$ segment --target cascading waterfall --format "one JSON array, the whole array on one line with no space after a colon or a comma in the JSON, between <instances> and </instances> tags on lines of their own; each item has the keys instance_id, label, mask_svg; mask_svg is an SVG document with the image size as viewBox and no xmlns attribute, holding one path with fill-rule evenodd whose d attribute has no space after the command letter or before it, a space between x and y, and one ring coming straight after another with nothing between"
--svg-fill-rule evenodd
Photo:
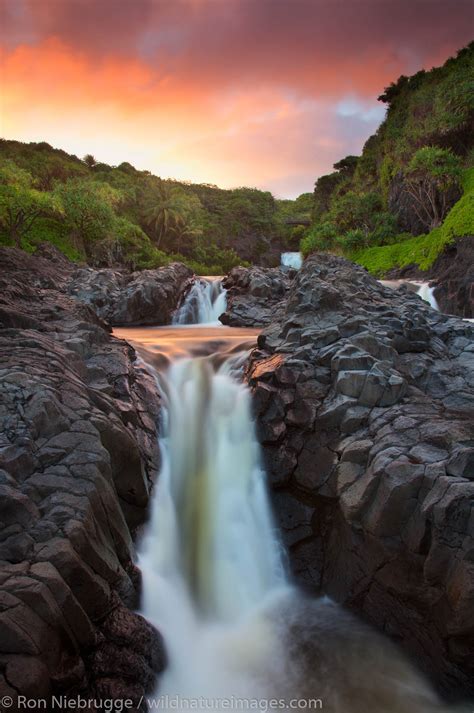
<instances>
[{"instance_id":1,"label":"cascading waterfall","mask_svg":"<svg viewBox=\"0 0 474 713\"><path fill-rule=\"evenodd\" d=\"M272 517L251 412L250 393L239 379L246 352L243 347L228 353L224 362L211 356L175 358L166 372L157 375L163 399L161 438L162 467L153 498L151 520L140 548L139 563L142 573L142 613L163 634L169 663L151 699L151 709L186 710L310 709L336 713L438 713L447 710L395 648L328 600L304 597L288 580L282 548ZM160 342L159 330L149 330L153 338Z\"/></svg>"},{"instance_id":2,"label":"cascading waterfall","mask_svg":"<svg viewBox=\"0 0 474 713\"><path fill-rule=\"evenodd\" d=\"M432 308L438 311L441 311L434 295L434 289L436 288L430 286L429 283L420 283L417 293L425 302L429 303Z\"/></svg>"},{"instance_id":3,"label":"cascading waterfall","mask_svg":"<svg viewBox=\"0 0 474 713\"><path fill-rule=\"evenodd\" d=\"M212 325L210 324L220 325L219 317L226 309L226 290L223 288L221 279L206 279L202 278L196 280L187 294L183 303L177 311L173 320L173 324L178 325L203 324Z\"/></svg>"},{"instance_id":4,"label":"cascading waterfall","mask_svg":"<svg viewBox=\"0 0 474 713\"><path fill-rule=\"evenodd\" d=\"M244 621L287 584L282 549L270 510L259 450L251 417L249 391L233 377L242 362L242 354L235 354L215 372L209 358L181 359L172 364L167 374L159 377L164 403L164 418L161 443L162 468L155 495L150 526L143 543L140 561L143 577L143 613L165 635L171 666L161 682L160 695L200 696L249 695L253 676L250 661L255 654L255 631ZM237 664L239 642L248 651ZM261 649L265 647L265 628L260 621Z\"/></svg>"}]
</instances>

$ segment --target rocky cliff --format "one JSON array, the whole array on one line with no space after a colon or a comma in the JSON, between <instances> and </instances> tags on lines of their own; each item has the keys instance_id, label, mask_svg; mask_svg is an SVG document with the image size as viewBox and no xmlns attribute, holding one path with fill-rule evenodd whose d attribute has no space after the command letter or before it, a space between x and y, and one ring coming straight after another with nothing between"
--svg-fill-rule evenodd
<instances>
[{"instance_id":1,"label":"rocky cliff","mask_svg":"<svg viewBox=\"0 0 474 713\"><path fill-rule=\"evenodd\" d=\"M118 292L109 293L104 288L102 304L97 303L104 273L88 271L84 295L97 311L68 294L81 294L84 274L51 248L31 257L13 249L0 249L0 397L0 525L0 696L46 697L52 692L138 700L153 685L156 673L163 668L165 655L159 634L133 610L137 606L140 578L134 563L133 532L146 519L150 488L158 472L157 424L159 400L155 382L140 365L131 346L115 338L97 313L115 319L123 303ZM166 320L174 298L183 288L189 272L182 266L171 266L162 272L144 273L130 279L152 287L137 290L141 299L134 299L127 282L131 320L148 319L151 312Z\"/></svg>"},{"instance_id":2,"label":"rocky cliff","mask_svg":"<svg viewBox=\"0 0 474 713\"><path fill-rule=\"evenodd\" d=\"M91 306L96 314L113 326L122 325L165 325L171 322L172 314L181 300L193 276L192 270L181 263L173 263L165 267L153 270L144 270L131 273L112 269L97 269L86 267L74 271L67 288L70 295Z\"/></svg>"},{"instance_id":3,"label":"rocky cliff","mask_svg":"<svg viewBox=\"0 0 474 713\"><path fill-rule=\"evenodd\" d=\"M433 311L414 294L404 290L393 292L344 259L321 253L308 259L290 287L285 305L259 337L259 348L252 354L247 376L253 390L259 433L273 490L275 508L283 530L295 577L314 592L325 593L356 611L402 645L447 693L473 693L474 585L472 506L474 495L474 326Z\"/></svg>"}]
</instances>

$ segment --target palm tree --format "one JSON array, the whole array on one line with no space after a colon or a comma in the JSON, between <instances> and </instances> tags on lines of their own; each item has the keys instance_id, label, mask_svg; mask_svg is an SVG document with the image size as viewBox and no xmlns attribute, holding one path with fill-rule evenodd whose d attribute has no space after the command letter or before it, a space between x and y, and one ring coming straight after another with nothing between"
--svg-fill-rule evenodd
<instances>
[{"instance_id":1,"label":"palm tree","mask_svg":"<svg viewBox=\"0 0 474 713\"><path fill-rule=\"evenodd\" d=\"M181 254L183 254L181 248L183 240L189 242L193 240L193 239L202 235L202 230L195 225L192 221L189 221L180 216L175 222L170 231L173 235L176 241L176 251Z\"/></svg>"},{"instance_id":2,"label":"palm tree","mask_svg":"<svg viewBox=\"0 0 474 713\"><path fill-rule=\"evenodd\" d=\"M156 243L158 247L162 244L163 239L180 220L184 222L182 199L181 192L176 188L161 181L157 188L157 193L145 208L144 215L146 224L153 229L156 236Z\"/></svg>"},{"instance_id":3,"label":"palm tree","mask_svg":"<svg viewBox=\"0 0 474 713\"><path fill-rule=\"evenodd\" d=\"M92 154L86 154L83 159L84 163L90 168L92 168L97 164L96 160Z\"/></svg>"}]
</instances>

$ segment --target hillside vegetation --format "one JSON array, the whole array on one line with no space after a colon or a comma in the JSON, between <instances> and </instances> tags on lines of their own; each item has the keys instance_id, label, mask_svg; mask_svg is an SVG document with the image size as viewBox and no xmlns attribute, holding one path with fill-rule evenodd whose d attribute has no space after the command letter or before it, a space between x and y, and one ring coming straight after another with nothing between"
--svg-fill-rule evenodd
<instances>
[{"instance_id":1,"label":"hillside vegetation","mask_svg":"<svg viewBox=\"0 0 474 713\"><path fill-rule=\"evenodd\" d=\"M173 260L182 260L200 274L221 274L237 264L274 260L278 264L280 250L298 243L299 234L288 222L294 217L309 217L312 199L309 193L294 201L277 201L271 193L251 188L223 190L211 185L163 180L147 171L137 171L129 162L114 166L96 162L93 156L88 155L81 159L43 143L24 143L0 140L0 244L14 245L32 253L41 242L51 242L71 259L100 266L121 265L135 269L163 266Z\"/></svg>"},{"instance_id":2,"label":"hillside vegetation","mask_svg":"<svg viewBox=\"0 0 474 713\"><path fill-rule=\"evenodd\" d=\"M311 226L301 240L301 248L305 256L319 250L345 254L379 276L391 269L414 263L426 271L444 248L457 237L474 234L473 184L474 146L474 42L441 67L419 72L411 77L402 76L383 91L378 99L387 105L386 117L376 133L368 139L360 157L348 156L335 164L333 173L319 178L315 185Z\"/></svg>"}]
</instances>

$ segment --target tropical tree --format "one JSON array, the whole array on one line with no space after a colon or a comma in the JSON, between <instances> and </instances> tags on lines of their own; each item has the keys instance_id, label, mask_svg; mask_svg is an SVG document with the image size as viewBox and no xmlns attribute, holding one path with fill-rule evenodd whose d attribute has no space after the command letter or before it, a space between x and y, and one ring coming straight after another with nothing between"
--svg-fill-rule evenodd
<instances>
[{"instance_id":1,"label":"tropical tree","mask_svg":"<svg viewBox=\"0 0 474 713\"><path fill-rule=\"evenodd\" d=\"M95 158L92 154L86 154L83 159L84 163L90 168L92 168L97 165L97 162Z\"/></svg>"},{"instance_id":2,"label":"tropical tree","mask_svg":"<svg viewBox=\"0 0 474 713\"><path fill-rule=\"evenodd\" d=\"M22 239L27 236L38 219L53 212L54 207L52 198L49 193L41 192L32 187L33 181L31 174L20 168L12 160L3 160L0 165L0 228L13 243L16 247L20 248Z\"/></svg>"},{"instance_id":3,"label":"tropical tree","mask_svg":"<svg viewBox=\"0 0 474 713\"><path fill-rule=\"evenodd\" d=\"M185 255L189 255L194 245L196 238L202 236L203 232L201 228L191 221L179 216L172 227L169 229L174 239L174 247L177 253Z\"/></svg>"},{"instance_id":4,"label":"tropical tree","mask_svg":"<svg viewBox=\"0 0 474 713\"><path fill-rule=\"evenodd\" d=\"M121 202L121 193L107 184L97 181L74 179L58 186L55 190L55 194L61 207L65 222L71 231L71 236L76 246L82 248L88 257L93 257L93 247L96 242L102 239L112 231L116 217L114 209Z\"/></svg>"},{"instance_id":5,"label":"tropical tree","mask_svg":"<svg viewBox=\"0 0 474 713\"><path fill-rule=\"evenodd\" d=\"M144 211L144 216L145 224L153 231L153 235L157 246L161 245L165 237L170 231L183 217L183 192L178 188L170 184L160 181L157 184L153 193L150 197Z\"/></svg>"},{"instance_id":6,"label":"tropical tree","mask_svg":"<svg viewBox=\"0 0 474 713\"><path fill-rule=\"evenodd\" d=\"M333 164L333 168L337 171L342 175L350 178L353 176L359 160L359 157L354 155L349 155L344 158Z\"/></svg>"},{"instance_id":7,"label":"tropical tree","mask_svg":"<svg viewBox=\"0 0 474 713\"><path fill-rule=\"evenodd\" d=\"M404 191L411 197L414 211L424 226L430 230L440 225L450 207L450 198L459 191L461 172L460 158L449 150L433 146L425 146L417 151L409 163L404 182Z\"/></svg>"}]
</instances>

